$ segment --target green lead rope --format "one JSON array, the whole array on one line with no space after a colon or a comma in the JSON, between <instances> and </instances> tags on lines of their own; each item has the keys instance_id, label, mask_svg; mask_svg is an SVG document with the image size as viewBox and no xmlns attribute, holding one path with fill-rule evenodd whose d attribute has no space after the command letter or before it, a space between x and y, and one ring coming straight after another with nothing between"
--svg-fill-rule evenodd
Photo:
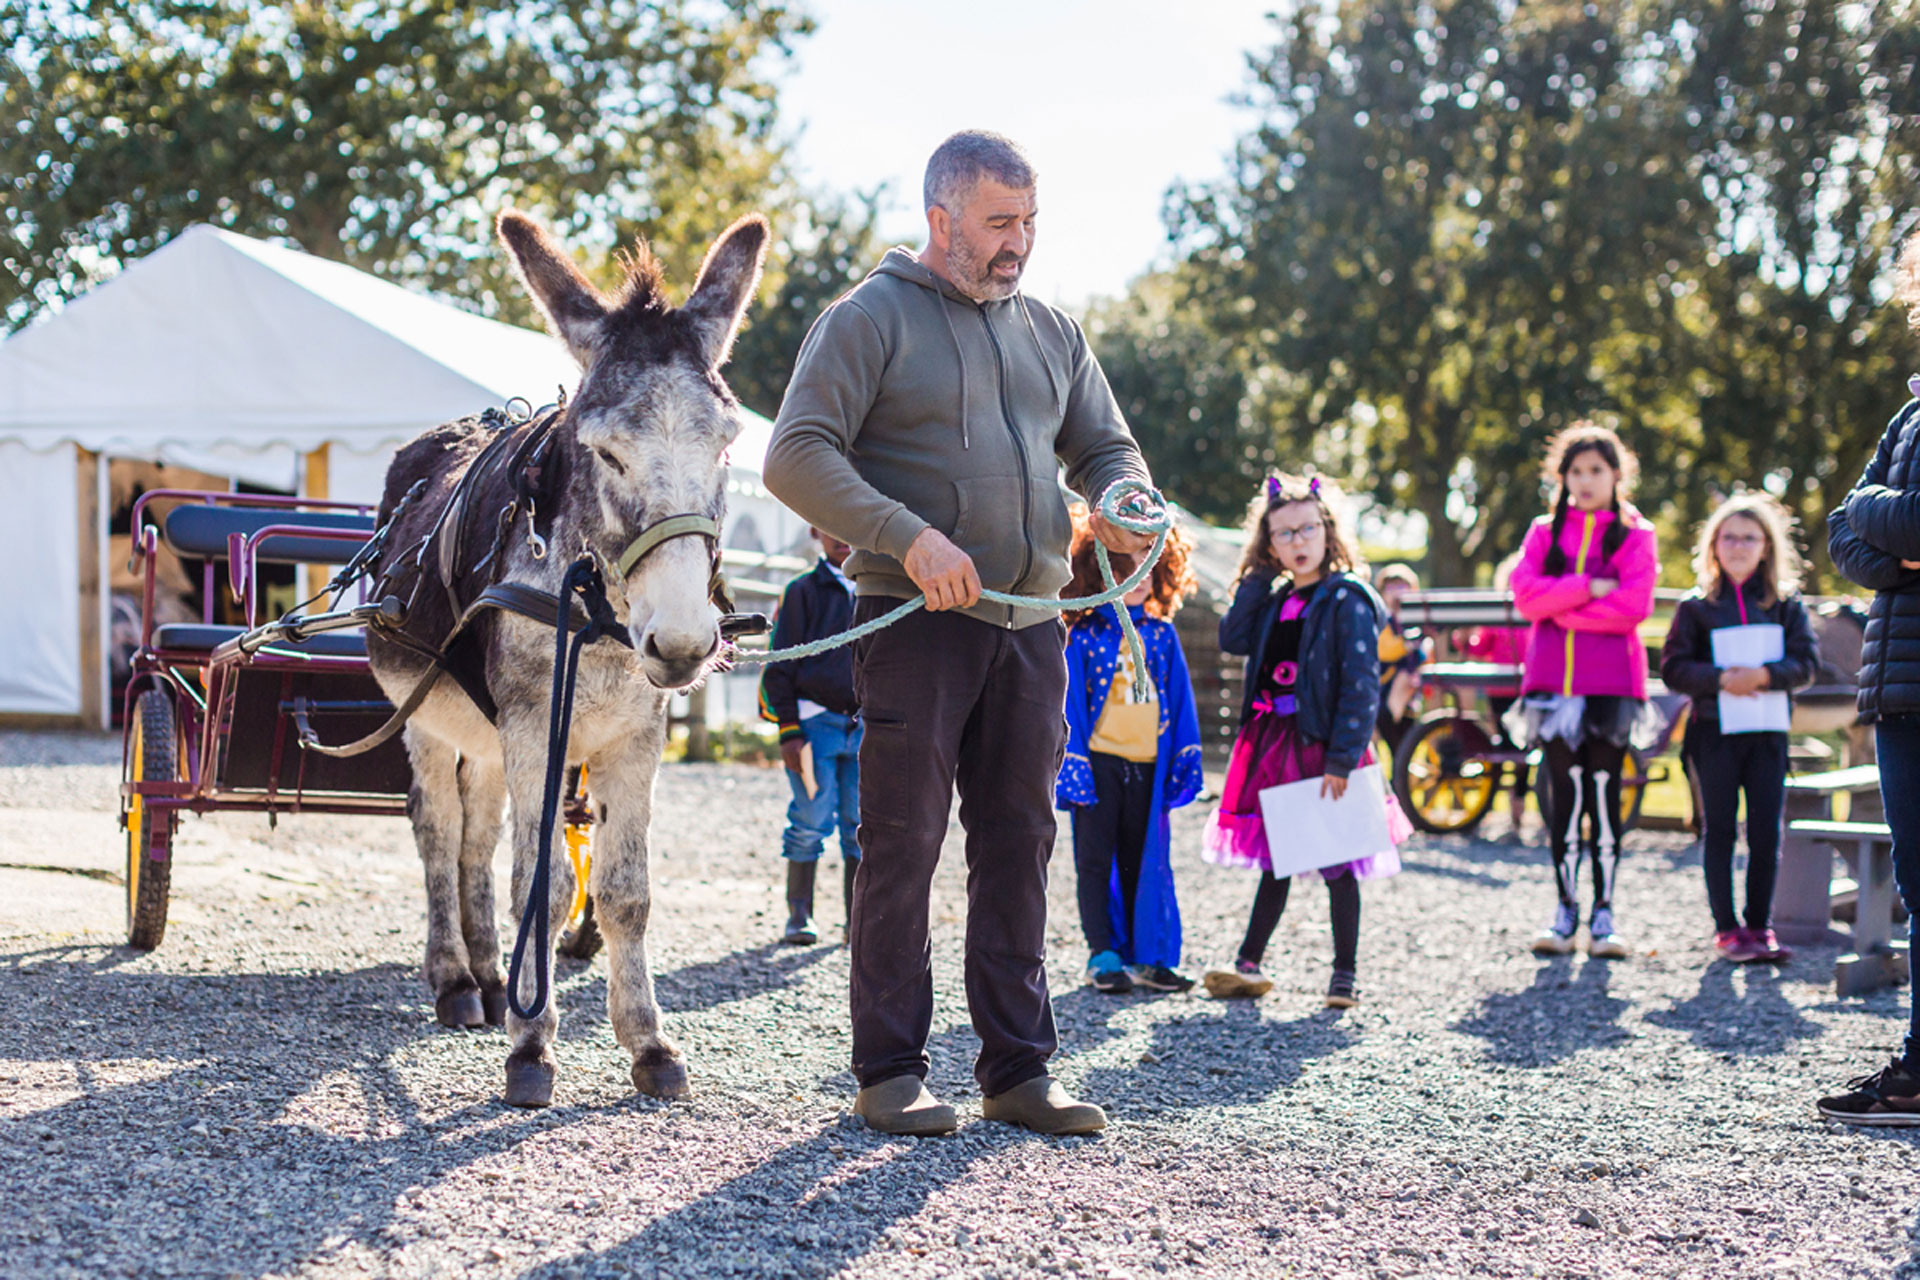
<instances>
[{"instance_id":1,"label":"green lead rope","mask_svg":"<svg viewBox=\"0 0 1920 1280\"><path fill-rule=\"evenodd\" d=\"M1096 595L1070 598L1046 598L982 589L981 599L1011 606L1060 612L1092 609L1119 600L1148 579L1162 554L1174 524L1160 492L1143 482L1129 479L1116 482L1102 494L1096 506L1104 519L1117 527L1155 537L1154 546L1129 577L1116 582L1107 548L1096 542L1097 561L1105 590ZM924 593L867 622L816 641L762 653L736 652L731 659L735 667L752 667L803 658L834 649L891 625L926 605ZM1135 676L1130 697L1136 703L1150 701L1153 692L1139 635L1126 608L1115 609L1127 642Z\"/></svg>"}]
</instances>

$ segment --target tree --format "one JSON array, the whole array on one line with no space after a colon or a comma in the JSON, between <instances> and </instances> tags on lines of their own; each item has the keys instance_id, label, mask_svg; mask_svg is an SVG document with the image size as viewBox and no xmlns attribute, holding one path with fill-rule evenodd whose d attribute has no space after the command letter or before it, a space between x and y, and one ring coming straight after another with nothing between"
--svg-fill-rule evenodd
<instances>
[{"instance_id":1,"label":"tree","mask_svg":"<svg viewBox=\"0 0 1920 1280\"><path fill-rule=\"evenodd\" d=\"M1380 502L1419 509L1429 521L1429 566L1437 583L1469 581L1470 562L1504 555L1541 503L1535 481L1541 440L1551 429L1609 406L1600 355L1611 334L1642 321L1645 263L1673 258L1707 214L1691 207L1653 96L1626 6L1512 5L1493 0L1357 0L1299 9L1280 23L1277 47L1254 61L1251 99L1263 121L1239 146L1230 179L1185 195L1175 229L1193 265L1191 302L1237 342L1280 404L1272 417L1314 432Z\"/></svg>"},{"instance_id":2,"label":"tree","mask_svg":"<svg viewBox=\"0 0 1920 1280\"><path fill-rule=\"evenodd\" d=\"M1248 477L1263 473L1277 462L1274 431L1259 415L1261 405L1234 344L1212 329L1200 311L1180 305L1190 288L1170 273L1146 275L1133 282L1124 300L1096 302L1084 319L1088 338L1156 480L1168 497L1213 523L1235 523L1243 515L1252 490Z\"/></svg>"},{"instance_id":3,"label":"tree","mask_svg":"<svg viewBox=\"0 0 1920 1280\"><path fill-rule=\"evenodd\" d=\"M730 386L746 406L770 418L776 416L804 336L825 307L850 289L877 263L884 249L877 228L881 190L844 200L823 196L789 200L775 227L776 243L759 302L751 311L748 327L739 335L726 375Z\"/></svg>"},{"instance_id":4,"label":"tree","mask_svg":"<svg viewBox=\"0 0 1920 1280\"><path fill-rule=\"evenodd\" d=\"M0 7L0 191L8 242L0 252L0 312L10 328L84 289L113 264L150 252L194 221L292 241L311 251L523 321L532 314L491 242L491 218L515 204L550 220L569 244L609 251L644 227L674 279L688 279L707 243L729 220L776 189L781 154L770 69L812 23L782 0L531 0L513 5L421 0L394 7L214 0L14 0Z\"/></svg>"}]
</instances>

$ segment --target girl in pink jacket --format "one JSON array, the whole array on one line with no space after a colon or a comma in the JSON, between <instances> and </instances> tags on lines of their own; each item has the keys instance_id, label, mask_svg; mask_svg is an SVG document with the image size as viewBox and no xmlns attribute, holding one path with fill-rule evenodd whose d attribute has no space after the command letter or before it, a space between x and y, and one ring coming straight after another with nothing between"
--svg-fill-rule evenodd
<instances>
[{"instance_id":1,"label":"girl in pink jacket","mask_svg":"<svg viewBox=\"0 0 1920 1280\"><path fill-rule=\"evenodd\" d=\"M1610 429L1579 422L1553 437L1544 472L1557 491L1552 512L1531 525L1511 580L1517 610L1532 623L1526 647L1521 701L1507 714L1508 731L1524 746L1542 747L1550 785L1549 834L1559 896L1556 914L1532 945L1538 955L1572 952L1580 921L1577 894L1580 856L1569 852L1576 841L1593 862L1594 889L1588 951L1593 958L1622 959L1630 953L1615 928L1612 898L1620 853L1621 769L1633 731L1646 713L1647 657L1637 629L1651 612L1658 569L1653 528L1623 497L1637 471L1637 460Z\"/></svg>"}]
</instances>

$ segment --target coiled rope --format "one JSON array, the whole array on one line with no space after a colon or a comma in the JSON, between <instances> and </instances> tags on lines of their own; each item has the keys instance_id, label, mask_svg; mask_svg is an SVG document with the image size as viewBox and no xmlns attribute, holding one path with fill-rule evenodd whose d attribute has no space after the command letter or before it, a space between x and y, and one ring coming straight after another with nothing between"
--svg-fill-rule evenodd
<instances>
[{"instance_id":1,"label":"coiled rope","mask_svg":"<svg viewBox=\"0 0 1920 1280\"><path fill-rule=\"evenodd\" d=\"M1130 532L1155 536L1153 547L1124 581L1115 581L1108 548L1096 542L1097 560L1105 590L1092 596L1065 598L1040 597L983 589L980 599L1011 606L1062 612L1092 609L1119 600L1148 579L1162 554L1174 524L1160 492L1142 481L1126 478L1108 487L1095 505L1104 520ZM752 667L810 657L880 631L926 605L924 593L882 615L837 634L788 648L758 652L738 651L730 658L735 667ZM1132 686L1131 700L1142 703L1153 696L1139 635L1125 607L1115 610L1127 642L1136 677Z\"/></svg>"}]
</instances>

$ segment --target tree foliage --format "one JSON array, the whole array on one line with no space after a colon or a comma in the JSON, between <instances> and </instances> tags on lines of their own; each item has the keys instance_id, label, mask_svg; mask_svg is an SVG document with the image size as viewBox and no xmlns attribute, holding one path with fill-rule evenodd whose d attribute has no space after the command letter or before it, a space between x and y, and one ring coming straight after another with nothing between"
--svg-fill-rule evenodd
<instances>
[{"instance_id":1,"label":"tree foliage","mask_svg":"<svg viewBox=\"0 0 1920 1280\"><path fill-rule=\"evenodd\" d=\"M812 24L782 0L525 0L512 4L417 0L398 6L241 0L8 0L0 5L0 213L9 239L0 252L0 314L10 328L84 289L113 264L147 254L194 221L294 242L313 252L523 320L529 312L491 241L491 220L503 207L521 206L551 221L568 244L608 252L644 229L676 280L688 279L708 241L733 218L781 186L772 66Z\"/></svg>"},{"instance_id":2,"label":"tree foliage","mask_svg":"<svg viewBox=\"0 0 1920 1280\"><path fill-rule=\"evenodd\" d=\"M1276 44L1252 60L1248 102L1259 113L1224 182L1176 194L1170 224L1184 257L1182 306L1219 339L1257 404L1239 406L1235 421L1264 420L1283 457L1331 462L1378 500L1425 514L1433 576L1456 583L1509 550L1541 502L1536 470L1545 435L1588 415L1615 423L1646 460L1642 502L1679 520L1700 515L1715 490L1746 482L1793 493L1809 522L1848 480L1901 392L1889 373L1914 350L1896 309L1883 305L1892 245L1915 221L1908 209L1920 139L1914 1L1643 0L1607 5L1486 0L1323 0L1276 20ZM1161 364L1160 380L1192 380L1192 370Z\"/></svg>"}]
</instances>

